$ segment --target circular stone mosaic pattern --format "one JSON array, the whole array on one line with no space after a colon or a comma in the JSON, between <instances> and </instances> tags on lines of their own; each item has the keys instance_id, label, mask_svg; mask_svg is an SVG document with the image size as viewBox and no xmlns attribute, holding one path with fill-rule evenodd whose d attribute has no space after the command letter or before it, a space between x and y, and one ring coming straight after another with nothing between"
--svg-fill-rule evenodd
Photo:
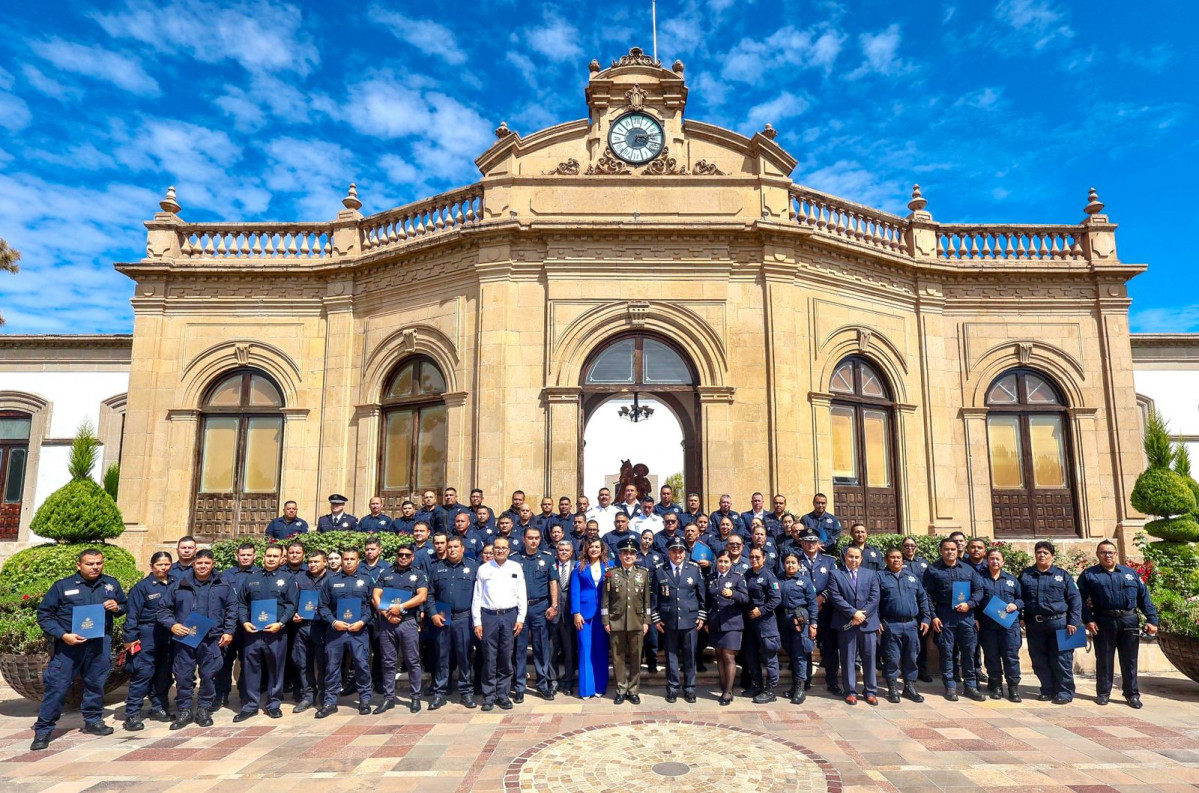
<instances>
[{"instance_id":1,"label":"circular stone mosaic pattern","mask_svg":"<svg viewBox=\"0 0 1199 793\"><path fill-rule=\"evenodd\" d=\"M504 779L506 792L535 793L841 793L840 776L827 760L802 746L763 732L711 722L662 720L646 720L567 732L532 747L510 764Z\"/></svg>"}]
</instances>

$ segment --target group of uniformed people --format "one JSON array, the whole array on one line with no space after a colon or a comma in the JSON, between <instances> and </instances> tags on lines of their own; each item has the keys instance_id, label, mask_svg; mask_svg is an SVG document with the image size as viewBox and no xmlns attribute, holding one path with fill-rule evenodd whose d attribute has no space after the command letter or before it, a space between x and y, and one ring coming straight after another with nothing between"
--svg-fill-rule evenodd
<instances>
[{"instance_id":1,"label":"group of uniformed people","mask_svg":"<svg viewBox=\"0 0 1199 793\"><path fill-rule=\"evenodd\" d=\"M743 695L762 705L776 700L782 650L790 661L790 702L802 703L814 677L811 654L818 646L828 689L849 704L878 702L877 667L882 669L888 701L924 701L914 684L925 679L925 640L936 637L946 698L991 696L1019 701L1021 626L1044 700L1066 705L1074 696L1072 636L1085 628L1095 637L1098 703L1109 702L1117 652L1127 704L1141 707L1135 674L1141 612L1149 634L1156 631L1157 616L1140 576L1119 562L1112 542L1099 543L1098 561L1077 579L1053 564L1055 549L1047 540L1036 543L1035 563L1014 577L1003 570L1003 552L958 532L941 541L937 561L922 559L912 538L885 552L869 543L866 528L856 523L839 554L841 524L818 493L812 511L796 518L779 494L767 513L762 494L753 494L752 509L738 514L725 494L715 512L704 514L694 493L681 508L666 485L656 502L628 487L617 505L605 487L592 508L587 499L543 499L536 517L518 490L509 508L496 517L476 489L465 506L448 487L440 505L430 490L417 505L406 500L397 519L384 515L378 496L361 520L345 512L346 497L335 494L315 530L409 534L393 561L383 560L378 536L367 537L364 551L308 552L293 538L309 530L291 501L267 529L269 544L259 567L252 542L238 547L236 566L218 573L213 554L185 536L171 553L154 553L148 576L126 593L104 570L99 549L80 554L77 574L57 582L39 605L39 624L55 641L32 748L46 748L71 681L83 675L85 731L103 736L114 731L102 721L103 684L109 672L112 617L126 613L123 641L133 665L123 727L141 731L143 703L149 698L149 718L177 728L212 725L212 711L229 704L234 660L240 661L238 723L260 714L281 719L285 688L294 694L293 714L315 708L317 719L337 712L339 695L355 693L359 714L383 713L397 705L396 676L406 668L411 712L446 706L454 669L463 706L510 709L533 685L540 697L605 695L610 659L615 679L615 703L638 703L642 659L654 674L660 648L665 657L666 701L696 702L696 678L708 646L715 652L723 706L731 703L739 663ZM74 607L101 604L107 620L101 641L73 633ZM175 713L167 705L172 678L176 687Z\"/></svg>"}]
</instances>

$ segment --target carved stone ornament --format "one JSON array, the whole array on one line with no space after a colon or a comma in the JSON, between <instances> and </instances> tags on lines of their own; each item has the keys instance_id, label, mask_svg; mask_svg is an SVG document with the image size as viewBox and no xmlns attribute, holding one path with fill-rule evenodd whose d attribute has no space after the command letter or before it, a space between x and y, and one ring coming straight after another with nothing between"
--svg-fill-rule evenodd
<instances>
[{"instance_id":1,"label":"carved stone ornament","mask_svg":"<svg viewBox=\"0 0 1199 793\"><path fill-rule=\"evenodd\" d=\"M497 139L502 139L512 134L512 131L504 121L493 131Z\"/></svg>"},{"instance_id":2,"label":"carved stone ornament","mask_svg":"<svg viewBox=\"0 0 1199 793\"><path fill-rule=\"evenodd\" d=\"M636 84L624 94L629 105L635 110L641 110L644 106L645 100L648 95L640 86Z\"/></svg>"},{"instance_id":3,"label":"carved stone ornament","mask_svg":"<svg viewBox=\"0 0 1199 793\"><path fill-rule=\"evenodd\" d=\"M612 67L635 66L642 66L661 67L661 62L645 54L643 50L639 47L632 47L627 55L622 56L618 59L612 62Z\"/></svg>"},{"instance_id":4,"label":"carved stone ornament","mask_svg":"<svg viewBox=\"0 0 1199 793\"><path fill-rule=\"evenodd\" d=\"M714 163L710 163L705 160L700 160L695 165L692 170L693 175L726 175Z\"/></svg>"},{"instance_id":5,"label":"carved stone ornament","mask_svg":"<svg viewBox=\"0 0 1199 793\"><path fill-rule=\"evenodd\" d=\"M406 353L412 353L416 351L417 337L417 331L414 329L407 329L402 333L399 345L400 349Z\"/></svg>"},{"instance_id":6,"label":"carved stone ornament","mask_svg":"<svg viewBox=\"0 0 1199 793\"><path fill-rule=\"evenodd\" d=\"M249 364L250 351L251 347L250 343L237 343L234 348L235 359L239 365L243 366Z\"/></svg>"},{"instance_id":7,"label":"carved stone ornament","mask_svg":"<svg viewBox=\"0 0 1199 793\"><path fill-rule=\"evenodd\" d=\"M1028 365L1031 359L1033 348L1033 344L1030 342L1020 342L1017 346L1017 351L1019 363L1022 365Z\"/></svg>"},{"instance_id":8,"label":"carved stone ornament","mask_svg":"<svg viewBox=\"0 0 1199 793\"><path fill-rule=\"evenodd\" d=\"M644 327L649 307L649 302L630 302L628 305L629 319L631 326L636 327Z\"/></svg>"},{"instance_id":9,"label":"carved stone ornament","mask_svg":"<svg viewBox=\"0 0 1199 793\"><path fill-rule=\"evenodd\" d=\"M610 147L607 147L605 152L595 164L588 167L586 171L586 175L614 175L629 174L630 172L625 162L617 157Z\"/></svg>"},{"instance_id":10,"label":"carved stone ornament","mask_svg":"<svg viewBox=\"0 0 1199 793\"><path fill-rule=\"evenodd\" d=\"M669 156L669 151L667 146L663 146L662 150L658 156L647 164L645 169L642 175L684 175L687 173L686 166L678 166L675 158Z\"/></svg>"},{"instance_id":11,"label":"carved stone ornament","mask_svg":"<svg viewBox=\"0 0 1199 793\"><path fill-rule=\"evenodd\" d=\"M858 329L858 348L860 352L865 352L869 347L873 332L868 329Z\"/></svg>"},{"instance_id":12,"label":"carved stone ornament","mask_svg":"<svg viewBox=\"0 0 1199 793\"><path fill-rule=\"evenodd\" d=\"M574 176L579 175L581 168L580 163L575 158L571 158L563 162L560 162L556 168L550 171L546 172L546 175L563 175Z\"/></svg>"}]
</instances>

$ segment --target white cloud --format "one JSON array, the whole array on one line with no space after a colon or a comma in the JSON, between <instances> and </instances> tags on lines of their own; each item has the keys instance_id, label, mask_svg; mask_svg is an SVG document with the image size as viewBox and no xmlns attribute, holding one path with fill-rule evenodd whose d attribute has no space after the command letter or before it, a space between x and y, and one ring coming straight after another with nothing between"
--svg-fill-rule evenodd
<instances>
[{"instance_id":1,"label":"white cloud","mask_svg":"<svg viewBox=\"0 0 1199 793\"><path fill-rule=\"evenodd\" d=\"M764 40L744 38L725 55L722 71L724 79L750 83L758 83L766 73L785 67L818 68L828 73L840 52L845 37L835 30L816 28L808 30L800 30L792 26L787 26L776 31Z\"/></svg>"},{"instance_id":2,"label":"white cloud","mask_svg":"<svg viewBox=\"0 0 1199 793\"><path fill-rule=\"evenodd\" d=\"M1171 47L1165 44L1158 44L1145 50L1135 50L1126 45L1121 46L1118 54L1119 60L1151 72L1158 73L1163 71L1174 61L1174 53Z\"/></svg>"},{"instance_id":3,"label":"white cloud","mask_svg":"<svg viewBox=\"0 0 1199 793\"><path fill-rule=\"evenodd\" d=\"M997 110L1005 107L1006 103L1003 98L1004 90L1002 86L992 87L988 86L959 96L954 102L954 106L987 111Z\"/></svg>"},{"instance_id":4,"label":"white cloud","mask_svg":"<svg viewBox=\"0 0 1199 793\"><path fill-rule=\"evenodd\" d=\"M230 5L200 0L169 0L165 3L146 0L127 0L123 9L112 13L97 14L95 18L110 36L137 40L158 52L173 55L185 54L205 64L231 60L252 72L275 72L288 71L306 75L319 60L319 54L315 45L303 31L303 17L299 8L273 0L251 0Z\"/></svg>"},{"instance_id":5,"label":"white cloud","mask_svg":"<svg viewBox=\"0 0 1199 793\"><path fill-rule=\"evenodd\" d=\"M452 30L442 24L429 20L421 20L379 7L373 7L367 15L375 23L385 26L390 33L424 53L439 58L452 66L466 63L467 55L460 47Z\"/></svg>"},{"instance_id":6,"label":"white cloud","mask_svg":"<svg viewBox=\"0 0 1199 793\"><path fill-rule=\"evenodd\" d=\"M266 185L270 190L295 194L293 200L301 219L322 219L334 216L341 208L339 201L350 183L356 180L352 152L338 144L320 140L285 137L270 141L263 148L269 158L264 175Z\"/></svg>"},{"instance_id":7,"label":"white cloud","mask_svg":"<svg viewBox=\"0 0 1199 793\"><path fill-rule=\"evenodd\" d=\"M995 10L995 16L1025 38L1025 43L1035 49L1040 51L1059 38L1068 39L1073 38L1074 32L1067 23L1066 14L1058 9L1048 0L1001 0Z\"/></svg>"},{"instance_id":8,"label":"white cloud","mask_svg":"<svg viewBox=\"0 0 1199 793\"><path fill-rule=\"evenodd\" d=\"M899 24L893 24L883 31L875 34L866 33L859 36L859 41L864 59L863 63L847 76L852 80L872 73L887 76L894 76L910 71L911 65L897 57L901 39Z\"/></svg>"},{"instance_id":9,"label":"white cloud","mask_svg":"<svg viewBox=\"0 0 1199 793\"><path fill-rule=\"evenodd\" d=\"M88 77L109 83L118 88L140 96L158 96L161 90L156 80L145 71L139 61L102 47L93 47L57 38L46 41L34 41L30 46L37 55L62 71Z\"/></svg>"},{"instance_id":10,"label":"white cloud","mask_svg":"<svg viewBox=\"0 0 1199 793\"><path fill-rule=\"evenodd\" d=\"M524 30L525 41L532 50L554 61L564 61L583 56L583 52L578 42L580 37L578 30L563 19L547 15L543 25Z\"/></svg>"},{"instance_id":11,"label":"white cloud","mask_svg":"<svg viewBox=\"0 0 1199 793\"><path fill-rule=\"evenodd\" d=\"M395 154L388 154L380 158L379 165L389 182L395 184L414 184L420 182L420 173L413 165L403 158Z\"/></svg>"},{"instance_id":12,"label":"white cloud","mask_svg":"<svg viewBox=\"0 0 1199 793\"><path fill-rule=\"evenodd\" d=\"M752 107L748 112L745 125L750 129L750 134L763 129L766 123L770 123L777 127L781 121L801 115L809 108L810 102L805 98L786 91L775 98Z\"/></svg>"},{"instance_id":13,"label":"white cloud","mask_svg":"<svg viewBox=\"0 0 1199 793\"><path fill-rule=\"evenodd\" d=\"M867 168L853 160L838 160L832 164L804 173L799 181L804 185L860 203L900 213L906 199L905 187L898 180L886 181L877 169ZM910 192L910 184L906 189Z\"/></svg>"},{"instance_id":14,"label":"white cloud","mask_svg":"<svg viewBox=\"0 0 1199 793\"><path fill-rule=\"evenodd\" d=\"M1130 312L1130 327L1133 332L1150 333L1186 333L1199 331L1199 303L1190 305L1164 308L1153 308Z\"/></svg>"},{"instance_id":15,"label":"white cloud","mask_svg":"<svg viewBox=\"0 0 1199 793\"><path fill-rule=\"evenodd\" d=\"M256 131L274 119L292 123L309 123L314 117L334 115L337 111L335 104L326 94L315 91L302 91L291 81L283 80L268 74L252 74L246 86L227 85L225 94L213 100L215 104L234 119L235 126L241 131Z\"/></svg>"},{"instance_id":16,"label":"white cloud","mask_svg":"<svg viewBox=\"0 0 1199 793\"><path fill-rule=\"evenodd\" d=\"M78 88L65 85L57 80L53 79L31 64L22 65L22 74L25 84L42 95L65 101L80 99L84 93Z\"/></svg>"},{"instance_id":17,"label":"white cloud","mask_svg":"<svg viewBox=\"0 0 1199 793\"><path fill-rule=\"evenodd\" d=\"M529 86L536 87L538 83L537 78L537 67L530 58L522 53L515 51L509 51L506 56L506 61L515 67Z\"/></svg>"},{"instance_id":18,"label":"white cloud","mask_svg":"<svg viewBox=\"0 0 1199 793\"><path fill-rule=\"evenodd\" d=\"M707 33L703 24L697 16L689 15L680 15L659 21L659 51L663 60L671 59L682 56L700 49L704 43Z\"/></svg>"},{"instance_id":19,"label":"white cloud","mask_svg":"<svg viewBox=\"0 0 1199 793\"><path fill-rule=\"evenodd\" d=\"M5 91L0 91L0 127L16 133L30 124L32 116L27 105L20 97Z\"/></svg>"},{"instance_id":20,"label":"white cloud","mask_svg":"<svg viewBox=\"0 0 1199 793\"><path fill-rule=\"evenodd\" d=\"M730 86L714 77L710 72L702 72L689 80L690 84L691 96L698 96L707 106L716 106L724 104L731 90Z\"/></svg>"}]
</instances>

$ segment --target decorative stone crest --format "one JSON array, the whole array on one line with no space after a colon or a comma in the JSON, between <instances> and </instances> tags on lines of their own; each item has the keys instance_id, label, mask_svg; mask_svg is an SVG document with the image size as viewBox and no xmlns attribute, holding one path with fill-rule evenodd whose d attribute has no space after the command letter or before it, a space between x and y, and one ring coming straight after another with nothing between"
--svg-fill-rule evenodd
<instances>
[{"instance_id":1,"label":"decorative stone crest","mask_svg":"<svg viewBox=\"0 0 1199 793\"><path fill-rule=\"evenodd\" d=\"M417 331L414 329L405 329L401 335L399 342L399 346L402 351L406 353L412 353L416 351L417 337Z\"/></svg>"},{"instance_id":2,"label":"decorative stone crest","mask_svg":"<svg viewBox=\"0 0 1199 793\"><path fill-rule=\"evenodd\" d=\"M247 342L235 344L234 353L238 365L244 366L249 363L251 344Z\"/></svg>"},{"instance_id":3,"label":"decorative stone crest","mask_svg":"<svg viewBox=\"0 0 1199 793\"><path fill-rule=\"evenodd\" d=\"M865 352L869 347L873 333L870 329L858 329L858 348L860 352Z\"/></svg>"},{"instance_id":4,"label":"decorative stone crest","mask_svg":"<svg viewBox=\"0 0 1199 793\"><path fill-rule=\"evenodd\" d=\"M645 54L643 50L639 47L632 47L627 55L622 56L618 59L612 62L612 67L637 66L642 66L661 67L661 62Z\"/></svg>"},{"instance_id":5,"label":"decorative stone crest","mask_svg":"<svg viewBox=\"0 0 1199 793\"><path fill-rule=\"evenodd\" d=\"M649 302L628 302L629 321L632 326L637 328L644 327L649 307Z\"/></svg>"},{"instance_id":6,"label":"decorative stone crest","mask_svg":"<svg viewBox=\"0 0 1199 793\"><path fill-rule=\"evenodd\" d=\"M546 172L546 175L563 175L574 176L579 175L581 168L580 163L575 158L571 158L563 162L560 162L556 168L550 171Z\"/></svg>"},{"instance_id":7,"label":"decorative stone crest","mask_svg":"<svg viewBox=\"0 0 1199 793\"><path fill-rule=\"evenodd\" d=\"M1019 363L1022 365L1028 365L1030 362L1034 344L1030 342L1021 342L1017 344L1017 352Z\"/></svg>"},{"instance_id":8,"label":"decorative stone crest","mask_svg":"<svg viewBox=\"0 0 1199 793\"><path fill-rule=\"evenodd\" d=\"M718 168L715 163L710 163L705 160L699 160L694 166L692 171L693 175L725 175L725 173Z\"/></svg>"},{"instance_id":9,"label":"decorative stone crest","mask_svg":"<svg viewBox=\"0 0 1199 793\"><path fill-rule=\"evenodd\" d=\"M607 147L605 152L595 164L588 167L586 171L586 175L616 175L629 174L630 172L625 162L617 157L610 147Z\"/></svg>"},{"instance_id":10,"label":"decorative stone crest","mask_svg":"<svg viewBox=\"0 0 1199 793\"><path fill-rule=\"evenodd\" d=\"M629 106L636 110L641 110L644 106L645 100L648 95L640 86L636 84L625 93L625 97L628 102Z\"/></svg>"},{"instance_id":11,"label":"decorative stone crest","mask_svg":"<svg viewBox=\"0 0 1199 793\"><path fill-rule=\"evenodd\" d=\"M669 150L667 146L663 146L663 149L657 157L648 163L642 175L684 175L687 173L686 166L678 166L676 158L669 156Z\"/></svg>"}]
</instances>

